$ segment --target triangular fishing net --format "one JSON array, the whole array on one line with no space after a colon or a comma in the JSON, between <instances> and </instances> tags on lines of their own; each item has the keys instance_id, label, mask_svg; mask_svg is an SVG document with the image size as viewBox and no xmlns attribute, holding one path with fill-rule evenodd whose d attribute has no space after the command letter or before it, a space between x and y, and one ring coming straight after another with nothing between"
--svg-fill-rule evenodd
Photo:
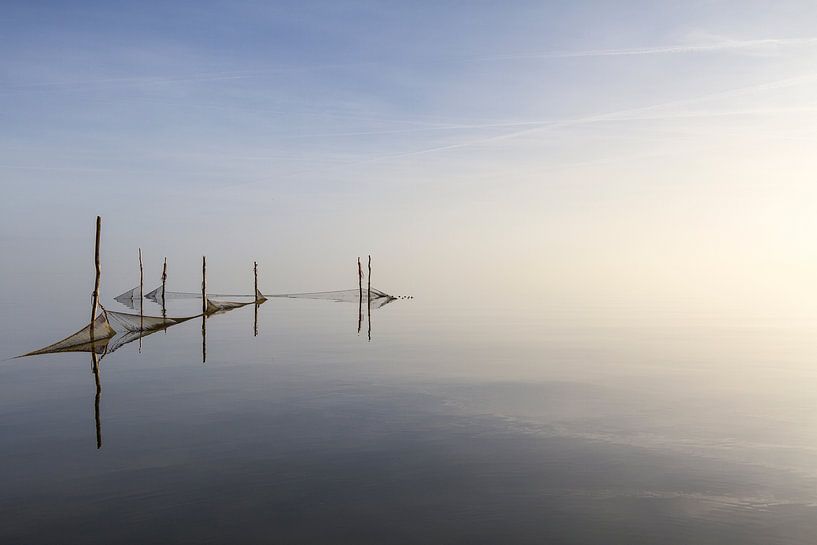
<instances>
[{"instance_id":1,"label":"triangular fishing net","mask_svg":"<svg viewBox=\"0 0 817 545\"><path fill-rule=\"evenodd\" d=\"M145 336L191 319L198 316L174 318L148 316L110 311L103 309L94 322L93 327L93 342L91 336L91 325L87 326L76 333L58 342L38 350L25 354L27 356L61 352L84 352L109 353L132 341Z\"/></svg>"},{"instance_id":2,"label":"triangular fishing net","mask_svg":"<svg viewBox=\"0 0 817 545\"><path fill-rule=\"evenodd\" d=\"M41 349L24 354L24 356L63 352L74 352L78 351L103 353L109 339L117 333L111 326L104 312L101 312L93 322L75 333L59 341Z\"/></svg>"},{"instance_id":3,"label":"triangular fishing net","mask_svg":"<svg viewBox=\"0 0 817 545\"><path fill-rule=\"evenodd\" d=\"M145 293L145 298L155 302L161 305L166 301L176 299L201 299L201 293L191 292L177 292L166 290L165 289L163 298L163 291L161 286L160 286L146 294Z\"/></svg>"},{"instance_id":4,"label":"triangular fishing net","mask_svg":"<svg viewBox=\"0 0 817 545\"><path fill-rule=\"evenodd\" d=\"M267 299L256 287L255 292L255 302L260 304L261 303L267 300Z\"/></svg>"},{"instance_id":5,"label":"triangular fishing net","mask_svg":"<svg viewBox=\"0 0 817 545\"><path fill-rule=\"evenodd\" d=\"M210 315L211 314L221 313L248 305L252 303L252 301L248 302L216 301L207 298L207 309L206 314Z\"/></svg>"},{"instance_id":6,"label":"triangular fishing net","mask_svg":"<svg viewBox=\"0 0 817 545\"><path fill-rule=\"evenodd\" d=\"M114 298L118 302L132 309L141 309L140 287L138 286L134 288L125 292Z\"/></svg>"}]
</instances>

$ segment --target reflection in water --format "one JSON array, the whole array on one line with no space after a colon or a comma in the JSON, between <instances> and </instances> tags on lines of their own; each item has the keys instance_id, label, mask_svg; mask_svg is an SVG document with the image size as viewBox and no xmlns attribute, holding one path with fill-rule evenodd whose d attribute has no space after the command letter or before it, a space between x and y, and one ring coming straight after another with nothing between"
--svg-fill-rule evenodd
<instances>
[{"instance_id":1,"label":"reflection in water","mask_svg":"<svg viewBox=\"0 0 817 545\"><path fill-rule=\"evenodd\" d=\"M254 337L258 337L258 312L260 304L256 302L254 306L254 320L253 331Z\"/></svg>"},{"instance_id":2,"label":"reflection in water","mask_svg":"<svg viewBox=\"0 0 817 545\"><path fill-rule=\"evenodd\" d=\"M202 259L202 314L195 316L172 318L166 317L166 308L162 297L162 316L146 316L142 309L143 305L139 304L139 315L112 311L99 304L101 311L93 323L60 341L38 350L30 352L19 357L70 352L88 352L91 356L91 369L95 382L94 414L97 449L102 448L102 440L100 406L102 393L100 363L104 357L139 339L139 354L143 338L197 317L201 318L201 342L202 364L207 362L207 340L206 333L207 319L214 315L221 315L250 304L250 302L213 301L206 295L206 260ZM358 333L360 333L363 317L363 299L365 295L368 330L367 337L370 342L372 333L372 311L398 299L368 286L364 295L361 278L359 290L311 293L284 296L290 298L322 299L339 302L346 302L354 300L350 295L355 294L358 304ZM256 297L254 302L254 320L253 335L258 336L259 307L268 300L258 291L256 282ZM130 297L129 302L139 301Z\"/></svg>"},{"instance_id":3,"label":"reflection in water","mask_svg":"<svg viewBox=\"0 0 817 545\"><path fill-rule=\"evenodd\" d=\"M101 449L102 445L101 421L100 412L100 405L102 389L101 384L99 368L100 358L94 351L91 351L92 368L92 372L94 376L96 388L94 406L94 412L96 435L96 441L97 449Z\"/></svg>"},{"instance_id":4,"label":"reflection in water","mask_svg":"<svg viewBox=\"0 0 817 545\"><path fill-rule=\"evenodd\" d=\"M202 364L206 363L206 321L207 317L206 314L202 314L201 334L202 340Z\"/></svg>"}]
</instances>

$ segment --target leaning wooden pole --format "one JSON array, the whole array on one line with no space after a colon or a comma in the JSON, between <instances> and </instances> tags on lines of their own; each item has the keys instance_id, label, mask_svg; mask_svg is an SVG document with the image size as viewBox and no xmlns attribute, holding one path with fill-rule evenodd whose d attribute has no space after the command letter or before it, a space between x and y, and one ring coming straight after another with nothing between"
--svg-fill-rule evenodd
<instances>
[{"instance_id":1,"label":"leaning wooden pole","mask_svg":"<svg viewBox=\"0 0 817 545\"><path fill-rule=\"evenodd\" d=\"M361 301L362 301L363 293L362 285L363 275L362 267L360 258L358 256L358 266L359 288L359 296Z\"/></svg>"},{"instance_id":2,"label":"leaning wooden pole","mask_svg":"<svg viewBox=\"0 0 817 545\"><path fill-rule=\"evenodd\" d=\"M95 320L99 303L99 291L101 274L100 261L100 249L101 227L101 217L97 215L96 222L95 249L95 278L94 289L92 295L92 304L90 332L92 343L94 339Z\"/></svg>"}]
</instances>

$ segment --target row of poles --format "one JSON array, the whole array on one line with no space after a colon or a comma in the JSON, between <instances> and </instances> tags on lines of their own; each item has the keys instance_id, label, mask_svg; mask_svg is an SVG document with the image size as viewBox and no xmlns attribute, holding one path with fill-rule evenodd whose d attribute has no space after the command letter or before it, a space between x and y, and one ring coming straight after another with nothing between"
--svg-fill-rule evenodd
<instances>
[{"instance_id":1,"label":"row of poles","mask_svg":"<svg viewBox=\"0 0 817 545\"><path fill-rule=\"evenodd\" d=\"M90 327L91 345L94 343L97 316L100 305L99 296L101 277L100 248L102 219L97 215L96 222L94 259L95 269L94 288L92 294L92 303ZM95 417L97 450L102 447L102 438L100 412L100 404L102 391L99 367L99 356L92 347L91 353L92 361L92 372L94 376L96 389L94 413ZM206 363L206 318L208 310L206 274L206 256L202 256L202 281L201 285L202 303L202 361ZM367 297L368 339L371 342L371 254L367 261ZM360 257L358 257L359 298L358 333L361 331L363 315L362 307L363 299L363 279L364 275ZM140 303L140 327L143 327L144 314L142 310L144 278L144 273L141 247L138 251L140 279L139 289ZM258 292L258 265L254 260L253 264L254 282L255 312L254 335L258 336L258 312L259 302L257 298ZM161 277L162 283L162 315L166 318L166 298L167 258L164 257Z\"/></svg>"},{"instance_id":2,"label":"row of poles","mask_svg":"<svg viewBox=\"0 0 817 545\"><path fill-rule=\"evenodd\" d=\"M94 288L92 294L91 326L90 331L91 341L94 341L96 319L99 308L99 295L101 276L100 253L101 227L102 222L101 217L97 215L96 222L95 245L94 257L95 269ZM202 281L201 285L202 307L202 314L206 315L208 311L206 272L206 256L202 256ZM141 247L138 249L139 275L140 320L143 320L142 304L144 299L144 271ZM364 275L360 256L357 260L358 267L359 289L359 317L358 332L360 331L362 323L363 283ZM162 316L166 317L166 305L167 258L164 257L161 277L162 303ZM371 255L368 255L367 264L367 292L366 296L368 311L371 311L371 280L372 264ZM257 298L258 291L258 266L255 260L253 264L254 284L254 291L253 296Z\"/></svg>"}]
</instances>

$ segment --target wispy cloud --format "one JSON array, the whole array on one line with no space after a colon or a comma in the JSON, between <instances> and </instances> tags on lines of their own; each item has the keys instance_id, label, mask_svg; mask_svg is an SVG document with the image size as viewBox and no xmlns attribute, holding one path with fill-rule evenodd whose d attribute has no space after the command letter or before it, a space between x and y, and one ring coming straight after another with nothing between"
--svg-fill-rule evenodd
<instances>
[{"instance_id":1,"label":"wispy cloud","mask_svg":"<svg viewBox=\"0 0 817 545\"><path fill-rule=\"evenodd\" d=\"M551 122L541 123L519 131L508 132L493 136L395 154L375 157L361 161L353 164L363 164L439 152L502 141L541 131L557 129L589 123L632 119L649 112L666 108L688 105L718 99L734 97L789 87L817 80L817 74L809 74L802 76L795 77L744 87L717 92L691 98L659 103L651 105Z\"/></svg>"},{"instance_id":2,"label":"wispy cloud","mask_svg":"<svg viewBox=\"0 0 817 545\"><path fill-rule=\"evenodd\" d=\"M263 77L279 73L313 71L328 69L357 68L367 66L390 65L391 61L371 61L359 62L346 62L290 66L262 66L252 70L208 71L168 76L149 75L129 77L90 78L79 80L31 82L5 85L1 90L9 92L38 89L44 90L77 89L100 86L120 88L178 83L202 83L238 80ZM745 50L754 50L758 51L786 47L810 46L817 45L817 37L803 37L799 38L770 38L746 40L722 40L709 43L666 45L632 48L549 51L531 53L503 54L475 57L464 57L444 56L439 59L448 62L471 62L536 59L562 59L592 57L607 57L718 52Z\"/></svg>"}]
</instances>

